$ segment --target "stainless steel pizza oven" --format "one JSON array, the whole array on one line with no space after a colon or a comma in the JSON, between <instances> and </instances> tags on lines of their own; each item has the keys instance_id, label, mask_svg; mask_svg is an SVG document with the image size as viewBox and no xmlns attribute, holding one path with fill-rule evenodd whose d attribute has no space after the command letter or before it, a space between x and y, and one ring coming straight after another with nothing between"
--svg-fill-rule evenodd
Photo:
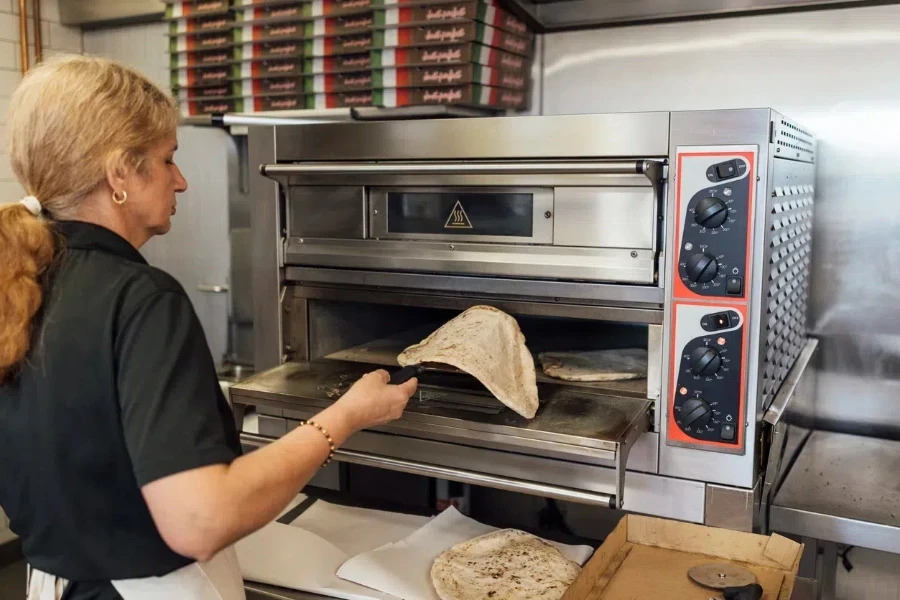
<instances>
[{"instance_id":1,"label":"stainless steel pizza oven","mask_svg":"<svg viewBox=\"0 0 900 600\"><path fill-rule=\"evenodd\" d=\"M355 123L250 128L251 161L261 172L252 182L258 376L231 388L236 407L254 406L260 415L260 435L244 434L247 443L264 444L334 401L358 376L378 365L396 369L398 354L470 306L488 304L517 317L532 353L646 347L649 365L645 379L606 383L571 383L537 374L542 408L528 421L502 405L473 378L459 373L428 373L422 377L421 393L398 422L354 437L338 456L340 460L686 520L750 529L764 495L765 477L775 477L780 461L767 462L783 445L777 419L798 389L814 347L804 330L814 189L815 139L799 125L768 108L749 110Z\"/></svg>"}]
</instances>

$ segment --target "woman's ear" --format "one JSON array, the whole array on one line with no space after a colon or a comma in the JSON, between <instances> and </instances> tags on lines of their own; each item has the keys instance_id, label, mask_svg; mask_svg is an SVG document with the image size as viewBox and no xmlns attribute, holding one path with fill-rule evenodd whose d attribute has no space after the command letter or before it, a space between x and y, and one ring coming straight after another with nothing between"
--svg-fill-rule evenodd
<instances>
[{"instance_id":1,"label":"woman's ear","mask_svg":"<svg viewBox=\"0 0 900 600\"><path fill-rule=\"evenodd\" d=\"M109 157L106 164L106 175L107 183L114 192L119 192L126 191L127 183L131 170L128 165L124 153L116 152Z\"/></svg>"}]
</instances>

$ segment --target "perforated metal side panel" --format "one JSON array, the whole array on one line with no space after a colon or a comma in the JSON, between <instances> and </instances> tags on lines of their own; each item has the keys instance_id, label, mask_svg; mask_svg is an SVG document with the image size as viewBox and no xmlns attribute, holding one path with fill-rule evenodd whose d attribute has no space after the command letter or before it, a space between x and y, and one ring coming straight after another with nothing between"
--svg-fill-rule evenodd
<instances>
[{"instance_id":1,"label":"perforated metal side panel","mask_svg":"<svg viewBox=\"0 0 900 600\"><path fill-rule=\"evenodd\" d=\"M816 144L815 138L807 130L786 118L777 116L773 122L774 132L773 140L775 157L808 162L815 162Z\"/></svg>"},{"instance_id":2,"label":"perforated metal side panel","mask_svg":"<svg viewBox=\"0 0 900 600\"><path fill-rule=\"evenodd\" d=\"M764 410L768 407L804 346L806 330L815 189L815 163L816 141L810 134L787 119L776 115L773 140L775 149L772 186L767 206L766 254L768 258L768 275L764 284L760 382L761 401L759 407Z\"/></svg>"}]
</instances>

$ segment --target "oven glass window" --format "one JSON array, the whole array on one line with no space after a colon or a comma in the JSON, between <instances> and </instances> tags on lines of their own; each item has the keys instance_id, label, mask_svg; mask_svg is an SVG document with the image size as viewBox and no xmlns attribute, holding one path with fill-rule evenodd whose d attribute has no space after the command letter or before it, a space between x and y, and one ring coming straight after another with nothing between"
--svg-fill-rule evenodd
<instances>
[{"instance_id":1,"label":"oven glass window","mask_svg":"<svg viewBox=\"0 0 900 600\"><path fill-rule=\"evenodd\" d=\"M533 234L534 206L534 195L527 193L479 192L387 192L388 232L402 234L478 235L532 238Z\"/></svg>"}]
</instances>

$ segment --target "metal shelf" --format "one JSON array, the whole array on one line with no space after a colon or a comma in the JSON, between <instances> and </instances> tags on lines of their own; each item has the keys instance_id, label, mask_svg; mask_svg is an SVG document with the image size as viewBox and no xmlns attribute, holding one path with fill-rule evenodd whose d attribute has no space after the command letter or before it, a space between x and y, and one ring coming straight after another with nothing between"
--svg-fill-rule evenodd
<instances>
[{"instance_id":1,"label":"metal shelf","mask_svg":"<svg viewBox=\"0 0 900 600\"><path fill-rule=\"evenodd\" d=\"M900 554L900 483L897 478L900 467L900 442L831 432L815 431L810 436L776 495L770 510L770 530L836 543Z\"/></svg>"},{"instance_id":2,"label":"metal shelf","mask_svg":"<svg viewBox=\"0 0 900 600\"><path fill-rule=\"evenodd\" d=\"M524 18L538 33L683 20L807 10L815 10L851 6L862 6L886 3L869 0L736 0L725 2L718 0L507 0L506 4L510 11Z\"/></svg>"}]
</instances>

